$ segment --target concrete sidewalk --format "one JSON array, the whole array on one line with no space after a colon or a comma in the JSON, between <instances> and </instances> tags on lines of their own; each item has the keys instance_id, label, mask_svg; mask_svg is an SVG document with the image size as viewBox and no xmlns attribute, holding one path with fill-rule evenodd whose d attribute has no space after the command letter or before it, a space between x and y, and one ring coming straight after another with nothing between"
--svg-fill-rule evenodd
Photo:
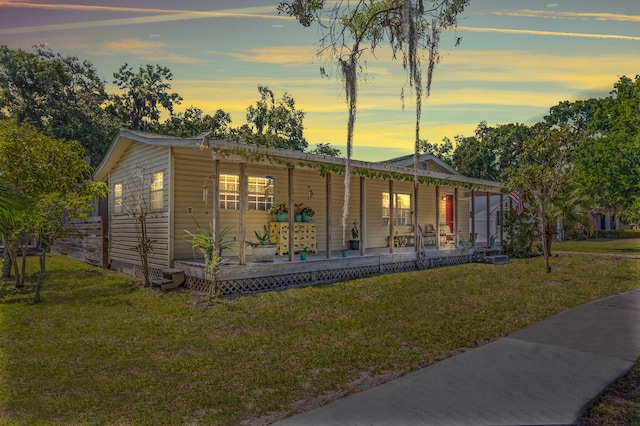
<instances>
[{"instance_id":1,"label":"concrete sidewalk","mask_svg":"<svg viewBox=\"0 0 640 426\"><path fill-rule=\"evenodd\" d=\"M290 425L572 425L611 383L629 371L640 354L640 289L591 302L560 313L504 338L445 360L372 389L349 396L306 413L294 416L277 423L281 426Z\"/></svg>"}]
</instances>

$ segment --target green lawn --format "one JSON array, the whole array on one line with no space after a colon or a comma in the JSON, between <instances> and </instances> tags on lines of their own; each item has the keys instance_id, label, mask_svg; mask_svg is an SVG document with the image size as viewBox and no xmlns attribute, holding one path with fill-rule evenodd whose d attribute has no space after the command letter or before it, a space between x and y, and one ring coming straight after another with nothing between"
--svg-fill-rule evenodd
<instances>
[{"instance_id":1,"label":"green lawn","mask_svg":"<svg viewBox=\"0 0 640 426\"><path fill-rule=\"evenodd\" d=\"M164 293L139 287L139 283L123 275L92 269L60 255L50 258L48 279L43 289L43 304L31 304L32 287L16 292L10 280L0 281L0 424L232 424L269 415L272 420L315 403L370 386L379 379L392 377L443 359L460 348L471 347L505 336L552 314L587 301L640 287L640 259L570 254L552 258L553 273L545 274L543 258L516 260L504 266L473 264L363 279L326 286L304 288L208 303L208 299L185 291ZM30 282L35 282L36 258L29 258Z\"/></svg>"},{"instance_id":2,"label":"green lawn","mask_svg":"<svg viewBox=\"0 0 640 426\"><path fill-rule=\"evenodd\" d=\"M554 242L552 245L552 251L590 252L609 253L617 253L636 254L640 255L640 239L609 239L602 238L598 239L590 239L582 241L572 241Z\"/></svg>"}]
</instances>

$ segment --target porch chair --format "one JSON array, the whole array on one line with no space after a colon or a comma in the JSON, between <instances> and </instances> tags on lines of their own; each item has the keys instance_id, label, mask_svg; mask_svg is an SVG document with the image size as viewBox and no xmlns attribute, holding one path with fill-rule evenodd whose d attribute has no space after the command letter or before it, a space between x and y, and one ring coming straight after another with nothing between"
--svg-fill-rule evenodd
<instances>
[{"instance_id":1,"label":"porch chair","mask_svg":"<svg viewBox=\"0 0 640 426\"><path fill-rule=\"evenodd\" d=\"M435 228L433 224L426 224L424 230L421 230L425 245L435 245L436 243L436 232Z\"/></svg>"},{"instance_id":2,"label":"porch chair","mask_svg":"<svg viewBox=\"0 0 640 426\"><path fill-rule=\"evenodd\" d=\"M447 244L455 244L455 235L448 224L441 224L440 227L440 236L444 238L444 242Z\"/></svg>"}]
</instances>

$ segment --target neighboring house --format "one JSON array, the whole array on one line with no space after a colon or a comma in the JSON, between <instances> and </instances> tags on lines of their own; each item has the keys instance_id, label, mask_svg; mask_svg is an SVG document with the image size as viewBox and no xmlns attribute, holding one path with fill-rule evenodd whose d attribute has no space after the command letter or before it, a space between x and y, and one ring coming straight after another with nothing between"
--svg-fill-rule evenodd
<instances>
[{"instance_id":1,"label":"neighboring house","mask_svg":"<svg viewBox=\"0 0 640 426\"><path fill-rule=\"evenodd\" d=\"M454 250L462 240L467 241L470 231L468 218L470 194L500 193L500 183L464 177L435 157L427 155L420 156L418 169L413 171L413 156L408 156L379 163L350 161L352 173L346 235L342 233L345 159L198 137L184 139L153 134L124 130L116 136L105 157L94 173L94 180L106 182L111 190L108 211L109 246L108 253L111 268L122 271L139 274L139 261L136 251L136 228L122 207L138 192L136 172L150 177L148 188L141 188L149 209L148 230L154 245L149 262L155 277L165 268L192 268L195 254L189 241L184 240L185 230L196 231L196 222L206 228L210 222L216 229L225 230L232 247L223 253L229 262L216 274L216 281L238 286L244 280L277 276L271 283L254 286L253 291L311 282L332 281L392 270L402 263L402 270L414 269L427 258L435 258L426 265L447 264L446 257L451 257L450 263L463 263L454 257L469 254ZM292 206L301 202L315 210L313 236L316 243L314 261L319 266L299 265L292 249L271 265L253 263L248 256L246 265L238 265L239 241L252 241L255 231L260 232L274 220L268 212L275 202ZM414 231L427 225L440 229L445 226L454 239L439 237L427 242L428 254ZM360 248L346 260L340 256L355 219L360 229ZM206 277L202 275L191 280L195 287L207 288ZM297 236L291 229L291 248ZM420 182L414 190L414 178ZM297 264L295 270L286 264Z\"/></svg>"},{"instance_id":2,"label":"neighboring house","mask_svg":"<svg viewBox=\"0 0 640 426\"><path fill-rule=\"evenodd\" d=\"M480 196L474 196L469 206L469 225L470 233L476 234L474 239L476 246L481 245L488 244L491 237L493 236L496 242L500 242L506 237L503 226L505 214L515 207L507 195L491 195L488 197L484 194Z\"/></svg>"}]
</instances>

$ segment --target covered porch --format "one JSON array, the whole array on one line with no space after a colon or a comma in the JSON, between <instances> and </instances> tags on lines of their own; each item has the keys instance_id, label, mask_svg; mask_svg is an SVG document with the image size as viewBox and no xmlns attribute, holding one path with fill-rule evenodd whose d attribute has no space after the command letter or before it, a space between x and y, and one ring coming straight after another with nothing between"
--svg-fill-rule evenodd
<instances>
[{"instance_id":1,"label":"covered porch","mask_svg":"<svg viewBox=\"0 0 640 426\"><path fill-rule=\"evenodd\" d=\"M305 260L300 260L299 256L275 256L273 262L254 262L251 256L247 256L245 265L240 265L236 256L223 257L223 266L216 271L215 277L205 272L205 266L203 260L193 259L174 260L174 267L184 271L186 276L185 287L198 291L217 293L222 296L247 294L342 281L383 274L421 270L473 262L475 250L470 247L458 248L452 245L447 249L425 248L418 250L410 246L395 248L391 253L388 248L370 248L363 254L351 249L345 258L340 250L334 250L329 253L319 252L312 254Z\"/></svg>"}]
</instances>

